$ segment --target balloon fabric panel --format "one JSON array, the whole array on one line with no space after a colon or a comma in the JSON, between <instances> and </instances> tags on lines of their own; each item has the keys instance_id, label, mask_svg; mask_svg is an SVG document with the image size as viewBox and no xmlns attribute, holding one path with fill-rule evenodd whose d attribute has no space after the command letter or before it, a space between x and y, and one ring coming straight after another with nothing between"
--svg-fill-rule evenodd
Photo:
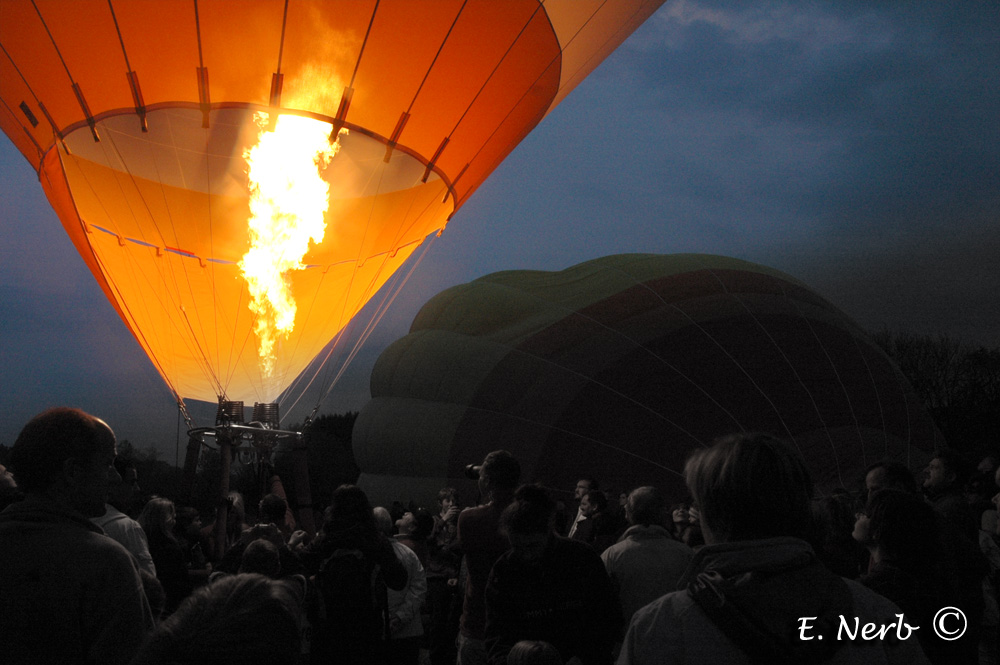
<instances>
[{"instance_id":1,"label":"balloon fabric panel","mask_svg":"<svg viewBox=\"0 0 1000 665\"><path fill-rule=\"evenodd\" d=\"M816 482L824 488L851 484L868 464L888 457L918 465L940 436L890 359L842 312L792 277L762 266L724 257L693 255L623 255L600 258L559 272L509 271L487 276L436 295L416 316L410 334L386 350L372 373L372 401L359 415L365 431L356 431L356 453L366 481L377 484L381 473L398 485L408 475L417 486L461 482L463 468L496 448L507 448L521 459L526 479L558 488L570 487L580 475L598 474L603 484L625 489L651 483L683 496L683 464L690 450L731 432L767 431L792 441L804 454ZM413 438L425 451L431 445L423 428L440 433L434 458L406 469L392 465L385 447L402 448ZM441 458L447 458L448 476L430 479ZM424 407L418 423L408 420L417 402ZM436 431L433 414L440 410L446 424ZM456 427L453 414L460 404L466 409Z\"/></svg>"}]
</instances>

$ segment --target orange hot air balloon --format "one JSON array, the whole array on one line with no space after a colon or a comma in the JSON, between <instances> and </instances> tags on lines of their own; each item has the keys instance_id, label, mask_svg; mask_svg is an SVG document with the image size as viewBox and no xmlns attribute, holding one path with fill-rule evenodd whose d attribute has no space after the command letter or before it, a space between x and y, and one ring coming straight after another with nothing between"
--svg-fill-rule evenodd
<instances>
[{"instance_id":1,"label":"orange hot air balloon","mask_svg":"<svg viewBox=\"0 0 1000 665\"><path fill-rule=\"evenodd\" d=\"M552 108L660 5L662 0L502 0L360 0L345 2L310 0L3 0L0 4L0 127L37 171L50 203L101 287L178 399L274 401L428 236L439 231L499 163Z\"/></svg>"}]
</instances>

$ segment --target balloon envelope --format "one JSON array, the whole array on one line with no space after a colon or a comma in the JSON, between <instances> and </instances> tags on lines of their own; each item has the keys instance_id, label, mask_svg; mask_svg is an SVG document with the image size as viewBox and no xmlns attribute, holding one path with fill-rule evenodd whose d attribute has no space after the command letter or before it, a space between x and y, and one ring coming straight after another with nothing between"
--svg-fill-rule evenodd
<instances>
[{"instance_id":1,"label":"balloon envelope","mask_svg":"<svg viewBox=\"0 0 1000 665\"><path fill-rule=\"evenodd\" d=\"M440 230L505 156L584 77L658 7L661 1L515 0L364 1L192 0L3 0L0 11L0 127L35 168L51 204L104 291L178 398L272 401L429 235ZM280 114L294 114L324 123L326 132L340 139L340 153L318 170L329 188L323 239L311 242L297 269L281 272L281 280L297 304L293 329L278 336L272 368L261 365L257 326L264 315L252 310L241 263L250 243L246 152L260 140L260 111L269 132Z\"/></svg>"},{"instance_id":2,"label":"balloon envelope","mask_svg":"<svg viewBox=\"0 0 1000 665\"><path fill-rule=\"evenodd\" d=\"M355 453L366 489L376 496L399 497L404 488L426 498L445 484L467 488L470 501L475 486L462 478L465 465L479 464L490 450L508 449L521 461L523 482L540 482L558 490L571 490L580 476L595 476L604 489L628 490L647 483L659 486L678 499L686 495L682 474L688 452L728 433L766 431L792 441L804 455L816 483L823 487L854 484L867 464L888 458L918 465L940 435L895 365L846 315L795 278L764 266L721 256L689 255L610 255L557 272L515 271L495 273L439 293L418 312L409 334L385 349L371 376L372 401L361 411L354 430Z\"/></svg>"}]
</instances>

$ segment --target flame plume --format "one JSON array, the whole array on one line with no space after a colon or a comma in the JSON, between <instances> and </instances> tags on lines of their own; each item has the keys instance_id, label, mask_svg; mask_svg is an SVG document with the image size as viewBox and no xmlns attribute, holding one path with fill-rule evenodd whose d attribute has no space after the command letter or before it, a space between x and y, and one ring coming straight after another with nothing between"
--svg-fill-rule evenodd
<instances>
[{"instance_id":1,"label":"flame plume","mask_svg":"<svg viewBox=\"0 0 1000 665\"><path fill-rule=\"evenodd\" d=\"M320 175L340 148L339 139L331 144L329 139L330 125L314 119L292 115L280 115L272 131L267 131L268 113L258 112L254 119L260 129L257 143L244 151L250 190L249 249L239 263L251 297L249 307L256 317L254 329L258 340L259 365L263 376L268 379L273 375L276 361L275 346L281 336L286 338L294 327L296 305L287 277L290 271L304 269L302 260L311 243L322 243L326 227L325 214L329 204L329 185Z\"/></svg>"}]
</instances>

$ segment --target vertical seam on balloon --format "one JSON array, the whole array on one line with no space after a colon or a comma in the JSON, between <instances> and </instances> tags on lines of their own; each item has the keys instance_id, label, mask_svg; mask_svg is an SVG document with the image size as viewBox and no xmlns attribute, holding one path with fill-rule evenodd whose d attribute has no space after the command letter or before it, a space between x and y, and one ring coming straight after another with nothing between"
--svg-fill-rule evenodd
<instances>
[{"instance_id":1,"label":"vertical seam on balloon","mask_svg":"<svg viewBox=\"0 0 1000 665\"><path fill-rule=\"evenodd\" d=\"M594 59L595 55L599 50L593 52L583 64L572 74L565 79L568 86L569 81L576 77L581 70L585 69L586 65ZM617 35L626 30L626 26L629 22L623 22L620 26L602 45L602 47L613 40ZM636 8L629 20L630 22L648 3L644 1ZM557 96L566 86L562 84L563 79L561 75L560 80L561 84L557 92ZM604 2L595 12L592 18L608 3ZM630 35L632 31L626 31L626 37ZM588 19L587 24L591 21ZM579 35L579 31L575 34ZM576 35L573 36L575 40Z\"/></svg>"},{"instance_id":2,"label":"vertical seam on balloon","mask_svg":"<svg viewBox=\"0 0 1000 665\"><path fill-rule=\"evenodd\" d=\"M180 400L180 396L164 369L162 364L152 349L151 345L146 341L144 333L137 328L139 327L127 323L129 330L147 352L147 356L153 364L176 399ZM57 148L56 153L60 163L60 173L73 207L74 213L77 219L84 228L84 238L86 238L86 224L81 217L72 194L72 189L66 177L65 166L62 159L62 155ZM112 280L110 280L100 258L91 243L87 240L87 246L95 263L101 269L101 277L108 288L117 293L117 288ZM128 316L134 324L134 319L128 307L122 302L120 298L116 298L117 310Z\"/></svg>"},{"instance_id":3,"label":"vertical seam on balloon","mask_svg":"<svg viewBox=\"0 0 1000 665\"><path fill-rule=\"evenodd\" d=\"M38 155L39 166L44 156L41 146L37 142L32 134L17 119L17 117L6 101L0 98L0 100L10 116L14 119L14 123L20 125L28 139L29 139L34 146Z\"/></svg>"},{"instance_id":4,"label":"vertical seam on balloon","mask_svg":"<svg viewBox=\"0 0 1000 665\"><path fill-rule=\"evenodd\" d=\"M114 137L114 131L108 130L109 142L118 160L122 165L131 182L138 197L143 204L147 213L162 242L166 245L166 240L156 218L152 212L145 197L137 185L135 176L122 156ZM185 318L193 336L192 340L206 362L205 369L206 373L221 391L225 389L219 378L219 367L213 367L194 333L192 325L185 310ZM159 190L163 199L164 207L167 212L167 221L173 230L173 216L162 180L159 173L158 165L155 159L150 159L156 172L159 185ZM180 296L181 290L177 275L171 270L167 273L173 278L176 301L173 307L180 307L181 300ZM194 304L195 299L189 275L185 267L183 276L187 286L188 294ZM200 316L197 321L201 329L202 337L207 338ZM148 148L150 143L144 140L142 143ZM157 265L157 272L161 272ZM160 304L165 307L165 302ZM213 306L213 312L217 309ZM104 151L108 149L101 147ZM176 230L173 236L176 237Z\"/></svg>"},{"instance_id":5,"label":"vertical seam on balloon","mask_svg":"<svg viewBox=\"0 0 1000 665\"><path fill-rule=\"evenodd\" d=\"M124 43L123 36L120 29L115 12L113 8L112 0L107 0L116 33L118 37L127 70L132 71L127 54L127 51Z\"/></svg>"},{"instance_id":6,"label":"vertical seam on balloon","mask_svg":"<svg viewBox=\"0 0 1000 665\"><path fill-rule=\"evenodd\" d=\"M73 86L76 83L70 71L52 34L40 12L35 0L29 0L35 10L42 25L51 42L56 54L63 66L68 78Z\"/></svg>"},{"instance_id":7,"label":"vertical seam on balloon","mask_svg":"<svg viewBox=\"0 0 1000 665\"><path fill-rule=\"evenodd\" d=\"M327 346L327 352L320 364L313 372L308 382L301 390L295 389L299 394L288 409L289 413L301 400L307 391L323 371L334 350L338 348L342 339L347 335L347 331L351 329L354 322L354 316L344 325L337 324L338 332ZM370 333L367 325L362 340L356 343L334 378L330 381L329 376L330 370L326 371L320 385L328 385L327 389L322 393L311 413L310 419L315 415L323 401L333 389L347 367L356 355L357 350ZM381 302L372 318L376 318L382 306ZM289 396L292 392L291 385L285 394ZM301 374L293 383L298 383L301 378ZM385 303L386 297L384 297L382 303ZM394 279L394 276L389 279Z\"/></svg>"},{"instance_id":8,"label":"vertical seam on balloon","mask_svg":"<svg viewBox=\"0 0 1000 665\"><path fill-rule=\"evenodd\" d=\"M108 130L106 134L107 141L101 143L101 149L104 154L104 158L106 163L110 164L109 145L118 163L122 165L131 183L133 189L144 206L147 214L154 223L154 228L159 231L149 206L138 187L135 178L131 173L118 148L114 131ZM137 270L134 261L128 260L127 265L133 281L138 283ZM120 183L118 174L115 174L114 179L119 188L123 200L127 202L129 198ZM147 299L142 299L141 303L145 312L147 317L149 317L150 309L149 303ZM138 218L131 205L128 205L129 211L137 227L142 231L138 223ZM108 217L114 225L116 233L120 233L117 222L109 213ZM161 281L163 274L159 265L154 265L155 271L161 275ZM161 243L165 240L160 233L160 239ZM139 274L145 276L144 271L138 271ZM141 237L145 240L145 234L141 233ZM162 307L166 304L161 302L160 305ZM100 199L95 192L95 198ZM125 255L131 259L131 255ZM158 335L161 331L155 331ZM93 192L92 184L91 188Z\"/></svg>"},{"instance_id":9,"label":"vertical seam on balloon","mask_svg":"<svg viewBox=\"0 0 1000 665\"><path fill-rule=\"evenodd\" d=\"M288 10L289 4L288 0L285 0L283 14L280 38L277 66L277 72L280 76L282 64L283 49L286 31Z\"/></svg>"},{"instance_id":10,"label":"vertical seam on balloon","mask_svg":"<svg viewBox=\"0 0 1000 665\"><path fill-rule=\"evenodd\" d=\"M346 294L339 313L337 315L337 319L336 327L342 330L349 324L350 319L345 323L344 316L349 298L355 282L360 265L361 255L371 222L375 207L377 205L381 187L382 178L385 172L386 166L385 162L380 161L376 167L379 171L378 182L376 186L376 192L372 199L372 203L368 215L358 252L355 256L353 268L345 292ZM373 176L369 176L369 184ZM374 13L372 19L374 21Z\"/></svg>"},{"instance_id":11,"label":"vertical seam on balloon","mask_svg":"<svg viewBox=\"0 0 1000 665\"><path fill-rule=\"evenodd\" d=\"M537 14L542 8L542 3L538 3L533 11L497 62L488 76L467 106L451 131L447 134L446 140L450 138L458 129L465 118L500 67L506 59L525 31L532 22ZM463 167L462 171L456 179L450 183L449 188L451 190L455 203L456 210L458 206L458 195L454 188L455 184L465 170ZM440 157L440 152L443 152L443 147L436 156L430 160L433 162Z\"/></svg>"},{"instance_id":12,"label":"vertical seam on balloon","mask_svg":"<svg viewBox=\"0 0 1000 665\"><path fill-rule=\"evenodd\" d=\"M701 388L682 372L633 338L616 329L605 324L591 316L584 314L577 309L549 301L534 293L497 282L491 282L499 289L515 291L536 301L556 306L563 311L577 316L598 326L602 329L630 342L634 347L641 349L660 361L711 399ZM592 383L605 389L611 393L617 395L650 413L659 420L668 423L698 443L704 445L700 439L663 414L658 412L634 398L606 383L597 381L593 377L558 364L551 360L529 352L519 347L511 347L513 353L527 357L535 358L543 363L560 369L574 376L588 380Z\"/></svg>"},{"instance_id":13,"label":"vertical seam on balloon","mask_svg":"<svg viewBox=\"0 0 1000 665\"><path fill-rule=\"evenodd\" d=\"M463 0L463 2L439 46L418 87L414 94L408 107L406 113L409 115L426 81L434 67L463 11L467 4L468 0Z\"/></svg>"},{"instance_id":14,"label":"vertical seam on balloon","mask_svg":"<svg viewBox=\"0 0 1000 665\"><path fill-rule=\"evenodd\" d=\"M711 340L731 359L736 366L751 382L765 400L770 404L790 439L801 454L801 447L792 434L781 412L767 394L758 383L734 357L713 337L708 335ZM715 278L719 285L723 294L727 294L735 300L750 316L767 335L767 332L746 305L736 294L729 291L719 276L711 267L706 265L699 257L693 256L694 259L701 264L702 268ZM779 352L781 352L768 333L768 337Z\"/></svg>"},{"instance_id":15,"label":"vertical seam on balloon","mask_svg":"<svg viewBox=\"0 0 1000 665\"><path fill-rule=\"evenodd\" d=\"M24 76L20 69L9 53L0 41L0 51L2 51L14 69L37 104L40 104L40 101L30 84Z\"/></svg>"},{"instance_id":16,"label":"vertical seam on balloon","mask_svg":"<svg viewBox=\"0 0 1000 665\"><path fill-rule=\"evenodd\" d=\"M431 241L424 243L424 248L398 286L390 288L391 297L387 294L377 309L376 314L352 349L347 360L342 366L328 388L323 394L320 403L325 400L364 344L403 288L422 261L436 238L435 234L431 234ZM391 279L395 281L399 273L394 273Z\"/></svg>"},{"instance_id":17,"label":"vertical seam on balloon","mask_svg":"<svg viewBox=\"0 0 1000 665\"><path fill-rule=\"evenodd\" d=\"M122 164L126 173L133 184L134 189L139 199L143 204L149 217L153 222L155 228L160 237L161 242L166 243L166 239L163 234L155 217L150 209L147 201L136 184L135 177L122 157L114 137L114 132L109 130L108 135L111 146L114 151L118 161ZM206 355L197 337L194 333L192 325L187 315L186 311L182 310L193 337L188 342L193 342L194 346L190 347L190 343L188 344L189 348L193 348L197 349L205 361L203 371L208 379L213 383L220 392L225 393L224 385L219 378L219 368L213 368ZM160 184L160 191L163 196L164 207L167 210L168 222L173 225L171 212L161 178L159 178L159 173L158 166L154 158L152 162L157 172L157 179ZM176 274L171 270L167 272L173 279L175 295L176 301L172 304L171 309L182 307L180 296L181 289ZM188 289L189 295L193 303L195 300L187 270L185 269L184 274ZM206 337L202 322L199 316L198 322L202 327L202 337ZM162 271L160 266L155 266L157 272L164 276L166 276ZM107 148L102 145L102 149L105 153L107 160ZM161 303L161 307L167 310L167 303ZM148 141L142 143L148 146ZM165 278L163 283L169 283ZM123 191L123 198L127 199ZM94 190L92 184L90 189ZM213 314L216 308L213 307Z\"/></svg>"},{"instance_id":18,"label":"vertical seam on balloon","mask_svg":"<svg viewBox=\"0 0 1000 665\"><path fill-rule=\"evenodd\" d=\"M133 98L136 112L140 119L140 125L143 131L147 131L146 118L146 111L142 96L137 73L132 70L125 45L122 33L113 7L112 0L107 0L116 33L118 37L126 67L126 75Z\"/></svg>"},{"instance_id":19,"label":"vertical seam on balloon","mask_svg":"<svg viewBox=\"0 0 1000 665\"><path fill-rule=\"evenodd\" d=\"M865 367L874 392L883 434L883 452L881 456L884 458L888 452L888 431L880 391L867 358L861 347L857 337L852 336L855 348ZM862 461L866 469L868 465L867 457L867 453L864 449L862 452Z\"/></svg>"},{"instance_id":20,"label":"vertical seam on balloon","mask_svg":"<svg viewBox=\"0 0 1000 665\"><path fill-rule=\"evenodd\" d=\"M718 346L730 359L735 361L717 341L708 334L706 330L686 312L674 303L668 303L657 293L646 284L639 282L636 276L619 266L616 270L629 277L638 285L645 289L665 305L673 309L680 314ZM705 389L684 373L647 348L649 353L686 380L728 416L743 433L746 429L739 419L730 410L726 408Z\"/></svg>"},{"instance_id":21,"label":"vertical seam on balloon","mask_svg":"<svg viewBox=\"0 0 1000 665\"><path fill-rule=\"evenodd\" d=\"M84 115L85 120L91 131L95 141L99 141L99 136L96 130L96 122L86 102L81 88L74 78L52 34L37 5L35 0L30 0L43 27L51 42L56 54L63 66L79 105Z\"/></svg>"},{"instance_id":22,"label":"vertical seam on balloon","mask_svg":"<svg viewBox=\"0 0 1000 665\"><path fill-rule=\"evenodd\" d=\"M906 416L907 428L906 446L907 454L907 466L909 467L911 463L911 451L913 443L913 436L911 424L909 394L905 388L908 386L912 389L902 372L895 362L891 362L892 369L902 396ZM937 428L935 424L935 446L937 445ZM905 386L903 381L906 381Z\"/></svg>"},{"instance_id":23,"label":"vertical seam on balloon","mask_svg":"<svg viewBox=\"0 0 1000 665\"><path fill-rule=\"evenodd\" d=\"M199 98L204 117L202 126L207 128L208 123L207 98L207 72L204 66L202 40L200 26L200 16L198 8L198 0L193 0L193 4L199 65L198 74L198 82ZM210 189L211 175L207 174L208 183L206 188L208 192L209 226L209 241L214 253L214 236L212 232L212 211ZM231 344L227 370L226 386L231 380L234 373L232 348ZM213 285L213 313L215 317L216 332L218 330L217 304L214 283L214 268L212 277ZM217 383L220 399L225 392L225 387ZM235 341L236 321L233 321L233 338ZM216 345L218 349L218 334L216 334ZM221 354L217 354L220 364L221 362ZM217 369L219 373L222 369L221 364ZM242 289L240 296L242 301Z\"/></svg>"},{"instance_id":24,"label":"vertical seam on balloon","mask_svg":"<svg viewBox=\"0 0 1000 665\"><path fill-rule=\"evenodd\" d=\"M549 21L550 28L555 39L558 49L556 55L544 66L532 84L526 87L525 91L521 95L514 103L503 118L484 141L476 152L467 162L470 164L475 161L497 133L510 117L513 112L517 109L527 96L529 92L533 90L538 82L558 60L560 63L560 72L562 55L565 49L551 25L551 21ZM552 96L548 101L535 122L528 126L522 137L532 130L551 109L552 102L558 95L560 88L558 85ZM573 42L583 29L605 4L607 0L605 0L567 41L565 47ZM506 154L497 158L490 166L494 169L506 156ZM456 190L456 210L460 205L457 190L457 185L458 177L453 183ZM524 30L534 17L534 13L526 25L518 35L514 42L516 44ZM501 61L506 58L508 51L504 55ZM463 203L467 197L463 197L462 202ZM545 13L546 20L549 14Z\"/></svg>"},{"instance_id":25,"label":"vertical seam on balloon","mask_svg":"<svg viewBox=\"0 0 1000 665\"><path fill-rule=\"evenodd\" d=\"M348 87L353 88L362 57L366 47L368 39L371 33L372 27L377 13L380 0L376 0L363 41L356 60L355 67L352 73L351 82Z\"/></svg>"},{"instance_id":26,"label":"vertical seam on balloon","mask_svg":"<svg viewBox=\"0 0 1000 665\"><path fill-rule=\"evenodd\" d=\"M15 62L1 42L0 43L0 49L23 82L29 93L35 101L35 103L41 107L41 103L33 89L24 76ZM35 146L39 154L38 159L39 166L36 172L40 172L41 168L41 163L44 157L45 152L32 133L23 125L21 125L28 137ZM14 117L17 124L22 124L16 120L16 116L5 100L3 105L8 108L9 113ZM57 128L53 127L54 132L58 131Z\"/></svg>"},{"instance_id":27,"label":"vertical seam on balloon","mask_svg":"<svg viewBox=\"0 0 1000 665\"><path fill-rule=\"evenodd\" d=\"M199 68L202 69L204 68L202 43L200 29L200 18L198 8L198 0L193 0L194 14L196 33L196 40L198 51Z\"/></svg>"},{"instance_id":28,"label":"vertical seam on balloon","mask_svg":"<svg viewBox=\"0 0 1000 665\"><path fill-rule=\"evenodd\" d=\"M608 443L581 433L569 430L540 421L502 411L469 405L465 405L467 410L496 414L514 420L538 426L543 428L560 432L595 445L603 447L631 457L674 474L680 478L684 477L684 473L659 463L652 459L644 457L622 447L612 445ZM691 437L703 445L695 436Z\"/></svg>"},{"instance_id":29,"label":"vertical seam on balloon","mask_svg":"<svg viewBox=\"0 0 1000 665\"><path fill-rule=\"evenodd\" d=\"M862 459L864 459L864 438L848 391L826 347L820 339L813 326L800 307L798 301L790 297L785 289L785 285L781 283L782 294L792 303L800 317L809 329L814 339L822 350L834 374L847 402L862 452ZM831 437L829 437L831 447L834 457L837 475L841 486L845 487L848 485L844 481L838 452Z\"/></svg>"},{"instance_id":30,"label":"vertical seam on balloon","mask_svg":"<svg viewBox=\"0 0 1000 665\"><path fill-rule=\"evenodd\" d=\"M362 333L362 336L352 349L332 380L327 372L320 385L328 385L327 389L323 392L313 411L315 413L324 399L332 390L339 381L343 373L356 356L362 344L370 335L374 328L384 315L385 311L404 286L415 268L422 260L430 245L425 238L419 242L425 246L415 265L411 267L405 279L398 287L394 285L398 280L398 272L391 275L387 281L387 292L381 303L376 309L365 329ZM352 326L353 318L341 326L342 320L337 323L338 332L330 344L330 351L321 363L319 368L314 371L313 376L290 407L289 411L295 407L318 376L325 365L327 360L346 330ZM300 382L301 373L293 382L285 392L286 396L299 389L293 386ZM431 207L431 200L429 200L422 213L418 214L414 220L418 219ZM407 214L412 210L413 203L417 195L415 191L412 196ZM369 284L364 293L370 298L373 284ZM394 236L394 246L399 242L401 231ZM383 267L385 262L388 258L383 258ZM312 307L311 303L310 312L307 316L311 315ZM381 268L376 276L381 274Z\"/></svg>"}]
</instances>

